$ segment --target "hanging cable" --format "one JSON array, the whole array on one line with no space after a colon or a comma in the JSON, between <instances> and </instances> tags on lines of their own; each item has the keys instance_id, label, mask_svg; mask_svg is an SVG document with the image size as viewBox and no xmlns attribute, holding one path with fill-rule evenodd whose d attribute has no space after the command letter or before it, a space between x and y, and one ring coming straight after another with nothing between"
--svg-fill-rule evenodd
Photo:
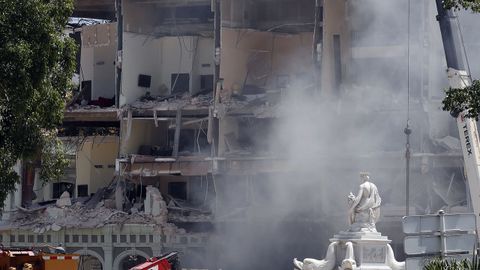
<instances>
[{"instance_id":1,"label":"hanging cable","mask_svg":"<svg viewBox=\"0 0 480 270\"><path fill-rule=\"evenodd\" d=\"M406 216L410 215L409 214L410 202L410 154L411 156L410 147L410 135L412 131L410 127L410 31L411 9L410 0L407 0L408 16L407 15L408 20L407 25L407 115L406 126L404 130L406 137L405 151L406 169L406 191L405 197L406 201L405 205L406 209Z\"/></svg>"},{"instance_id":2,"label":"hanging cable","mask_svg":"<svg viewBox=\"0 0 480 270\"><path fill-rule=\"evenodd\" d=\"M459 31L461 42L463 52L464 52L466 64L467 66L468 77L472 80L471 75L471 71L469 62L465 45L462 28L460 22L458 14L455 17L455 18L457 22L457 26Z\"/></svg>"}]
</instances>

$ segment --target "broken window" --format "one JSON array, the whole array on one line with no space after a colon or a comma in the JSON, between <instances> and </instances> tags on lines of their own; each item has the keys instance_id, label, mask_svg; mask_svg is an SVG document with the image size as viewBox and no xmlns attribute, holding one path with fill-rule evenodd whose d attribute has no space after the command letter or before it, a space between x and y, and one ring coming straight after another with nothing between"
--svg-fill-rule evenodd
<instances>
[{"instance_id":1,"label":"broken window","mask_svg":"<svg viewBox=\"0 0 480 270\"><path fill-rule=\"evenodd\" d=\"M168 185L168 194L174 198L183 200L187 200L187 183L185 182L169 182Z\"/></svg>"},{"instance_id":2,"label":"broken window","mask_svg":"<svg viewBox=\"0 0 480 270\"><path fill-rule=\"evenodd\" d=\"M258 29L279 31L284 30L289 31L293 31L301 29L310 31L313 29L315 0L286 0L268 1L264 0L250 1L244 0L242 1L228 0L222 2L222 21L226 27L231 27L254 28Z\"/></svg>"},{"instance_id":3,"label":"broken window","mask_svg":"<svg viewBox=\"0 0 480 270\"><path fill-rule=\"evenodd\" d=\"M172 73L171 76L171 93L174 94L178 94L182 93L187 92L190 90L190 74L188 73Z\"/></svg>"},{"instance_id":4,"label":"broken window","mask_svg":"<svg viewBox=\"0 0 480 270\"><path fill-rule=\"evenodd\" d=\"M202 92L205 91L213 91L213 87L214 83L213 82L213 75L200 75L200 89Z\"/></svg>"},{"instance_id":5,"label":"broken window","mask_svg":"<svg viewBox=\"0 0 480 270\"><path fill-rule=\"evenodd\" d=\"M90 80L86 81L82 81L81 84L81 90L80 88L81 93L81 97L79 100L80 102L84 101L88 102L87 103L91 101L92 93L92 81Z\"/></svg>"},{"instance_id":6,"label":"broken window","mask_svg":"<svg viewBox=\"0 0 480 270\"><path fill-rule=\"evenodd\" d=\"M150 88L151 82L151 77L150 75L140 74L139 73L138 81L138 85L139 87Z\"/></svg>"},{"instance_id":7,"label":"broken window","mask_svg":"<svg viewBox=\"0 0 480 270\"><path fill-rule=\"evenodd\" d=\"M88 185L84 184L86 185L78 185L77 188L77 196L80 197L86 197L90 196L88 194Z\"/></svg>"},{"instance_id":8,"label":"broken window","mask_svg":"<svg viewBox=\"0 0 480 270\"><path fill-rule=\"evenodd\" d=\"M268 136L263 136L263 134L270 134L272 127L273 120L269 119L243 118L239 122L239 129L238 140L239 146L243 149L247 149L253 153L260 153L268 151L270 143Z\"/></svg>"},{"instance_id":9,"label":"broken window","mask_svg":"<svg viewBox=\"0 0 480 270\"><path fill-rule=\"evenodd\" d=\"M180 155L191 155L197 153L210 153L210 145L207 140L207 133L206 129L182 129L180 133L179 144L179 148L178 150ZM174 141L174 136L175 130L170 128L169 133L169 144L173 149Z\"/></svg>"},{"instance_id":10,"label":"broken window","mask_svg":"<svg viewBox=\"0 0 480 270\"><path fill-rule=\"evenodd\" d=\"M74 190L74 186L72 183L64 182L59 182L57 183L53 183L53 194L52 198L56 199L61 197L59 196L61 196L63 192L68 191L71 196L73 195Z\"/></svg>"}]
</instances>

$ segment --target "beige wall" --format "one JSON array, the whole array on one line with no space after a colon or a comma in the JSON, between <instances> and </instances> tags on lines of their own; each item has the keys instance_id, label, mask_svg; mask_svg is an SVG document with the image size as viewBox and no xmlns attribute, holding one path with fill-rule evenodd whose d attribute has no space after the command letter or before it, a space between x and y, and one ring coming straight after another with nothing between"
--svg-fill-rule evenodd
<instances>
[{"instance_id":1,"label":"beige wall","mask_svg":"<svg viewBox=\"0 0 480 270\"><path fill-rule=\"evenodd\" d=\"M313 70L312 61L312 43L313 33L309 32L294 34L285 34L269 32L263 32L246 29L230 29L224 28L221 35L222 39L221 69L220 77L224 79L224 89L227 95L232 92L243 88L248 69L249 74L247 84L251 84L268 89L276 89L277 81L277 76L290 75L290 81L300 74L312 74Z\"/></svg>"},{"instance_id":2,"label":"beige wall","mask_svg":"<svg viewBox=\"0 0 480 270\"><path fill-rule=\"evenodd\" d=\"M156 128L153 119L149 120L137 120L133 119L132 122L130 136L127 136L128 131L128 127L127 120L122 120L122 129L121 136L122 140L121 151L120 151L122 155L133 154L137 154L140 146L143 145L159 145L161 146L167 143L168 126L169 122L158 122L159 126Z\"/></svg>"},{"instance_id":3,"label":"beige wall","mask_svg":"<svg viewBox=\"0 0 480 270\"><path fill-rule=\"evenodd\" d=\"M77 151L76 162L76 186L88 184L88 194L95 193L99 188L107 186L113 178L115 169L114 166L118 153L119 145L119 138L115 136L111 136L103 137L100 136L96 137L88 137L81 148ZM101 168L96 168L95 165L102 166ZM75 192L77 194L77 186Z\"/></svg>"},{"instance_id":4,"label":"beige wall","mask_svg":"<svg viewBox=\"0 0 480 270\"><path fill-rule=\"evenodd\" d=\"M82 41L81 54L81 62L80 81L92 80L92 100L98 99L98 97L111 98L115 95L115 67L117 44L117 23L110 23L108 24L99 24L82 27L81 34Z\"/></svg>"},{"instance_id":5,"label":"beige wall","mask_svg":"<svg viewBox=\"0 0 480 270\"><path fill-rule=\"evenodd\" d=\"M123 0L123 9L124 29L126 32L147 33L151 33L155 30L154 26L161 18L157 13L158 11L153 4L141 4L135 3L131 0Z\"/></svg>"}]
</instances>

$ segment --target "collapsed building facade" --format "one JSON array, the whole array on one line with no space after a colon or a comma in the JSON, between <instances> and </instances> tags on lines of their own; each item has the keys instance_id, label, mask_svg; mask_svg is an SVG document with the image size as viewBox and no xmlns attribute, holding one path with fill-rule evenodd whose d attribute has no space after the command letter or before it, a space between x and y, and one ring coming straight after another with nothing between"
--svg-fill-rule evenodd
<instances>
[{"instance_id":1,"label":"collapsed building facade","mask_svg":"<svg viewBox=\"0 0 480 270\"><path fill-rule=\"evenodd\" d=\"M7 201L3 214L2 243L7 246L23 247L61 244L70 252L84 255L84 269L126 269L147 259L173 250L180 251L183 268L206 269L261 267L271 266L274 257L278 267L290 266L289 257L315 257L323 239L332 234L346 218L331 210L331 200L343 208L343 201L335 191L339 185L354 186L356 173L368 169L387 196L379 228L393 239L393 248L402 254L401 218L405 213L405 126L408 114L411 120L411 162L410 213L428 213L443 208L467 211L468 206L462 169L462 157L453 120L439 109L444 84L440 40L435 28L433 3L413 3L408 11L402 1L266 0L193 0L185 1L139 0L95 1L77 0L75 16L100 18L113 21L80 26L75 31L79 44L79 90L66 112L61 134L71 156L71 164L61 181L44 185L38 181L38 169L28 163L17 165L23 181ZM318 230L318 238L312 239L301 230ZM291 252L280 260L274 254ZM419 25L406 30L406 24Z\"/></svg>"}]
</instances>

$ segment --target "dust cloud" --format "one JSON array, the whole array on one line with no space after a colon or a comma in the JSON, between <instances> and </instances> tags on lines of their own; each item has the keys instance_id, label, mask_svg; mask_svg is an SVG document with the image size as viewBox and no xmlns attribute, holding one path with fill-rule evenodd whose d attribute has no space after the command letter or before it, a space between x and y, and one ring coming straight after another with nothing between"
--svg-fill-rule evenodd
<instances>
[{"instance_id":1,"label":"dust cloud","mask_svg":"<svg viewBox=\"0 0 480 270\"><path fill-rule=\"evenodd\" d=\"M383 203L381 222L377 225L379 231L393 239L393 246L399 259L403 259L402 245L401 218L405 210L405 148L406 138L404 132L408 117L413 132L411 136L411 150L413 154L432 153L435 149L434 140L446 136L458 136L449 114L439 109L443 90L448 86L445 73L446 66L437 21L434 1L410 1L410 12L407 0L370 0L366 1L349 1L349 23L352 30L350 49L355 52L345 66L340 88L315 90L313 80L293 81L285 92L268 134L271 155L286 161L285 173L254 175L239 184L237 179L223 179L225 192L231 182L228 199L241 208L241 218L237 221L219 222L210 247L214 254L210 255L214 269L293 269L292 258L323 258L330 238L338 231L347 229L346 197L350 191L357 193L360 171L368 171L379 188ZM416 208L425 208L425 202L414 202L421 196L416 189L425 188L418 167L412 170L412 205ZM464 26L464 33L471 32L466 39L470 55L478 56L480 35L474 26ZM479 19L463 12L462 23L478 26ZM362 56L361 50L368 47L385 47L387 51L378 50L370 56ZM480 74L479 65L471 65L473 74Z\"/></svg>"}]
</instances>

